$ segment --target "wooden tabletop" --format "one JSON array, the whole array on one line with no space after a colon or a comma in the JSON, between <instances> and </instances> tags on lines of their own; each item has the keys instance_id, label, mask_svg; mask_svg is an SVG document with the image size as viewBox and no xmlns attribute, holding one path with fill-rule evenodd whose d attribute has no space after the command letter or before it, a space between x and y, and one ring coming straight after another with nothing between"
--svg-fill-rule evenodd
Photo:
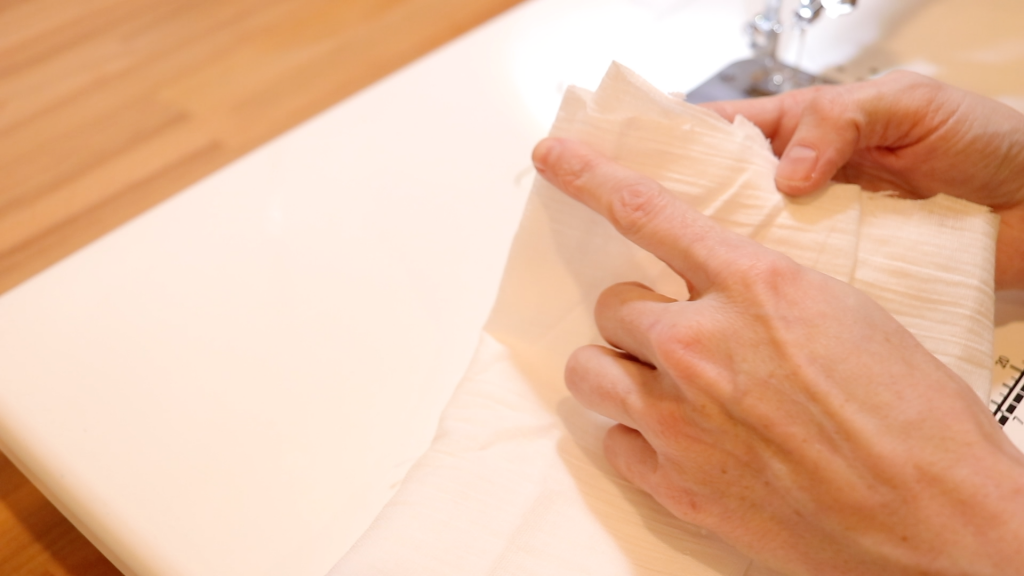
<instances>
[{"instance_id":1,"label":"wooden tabletop","mask_svg":"<svg viewBox=\"0 0 1024 576\"><path fill-rule=\"evenodd\" d=\"M5 292L93 240L284 131L436 47L509 8L519 0L137 0L0 0L0 293ZM0 574L95 575L119 573L0 453Z\"/></svg>"}]
</instances>

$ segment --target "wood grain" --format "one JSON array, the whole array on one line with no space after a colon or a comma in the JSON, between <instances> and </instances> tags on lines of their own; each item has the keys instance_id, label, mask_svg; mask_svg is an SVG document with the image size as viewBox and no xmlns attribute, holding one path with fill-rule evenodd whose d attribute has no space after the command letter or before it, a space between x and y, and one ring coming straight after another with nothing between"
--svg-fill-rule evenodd
<instances>
[{"instance_id":1,"label":"wood grain","mask_svg":"<svg viewBox=\"0 0 1024 576\"><path fill-rule=\"evenodd\" d=\"M405 64L519 2L507 0L0 0L0 293L9 290L60 259L238 157ZM117 570L0 454L0 574L67 575L118 574Z\"/></svg>"}]
</instances>

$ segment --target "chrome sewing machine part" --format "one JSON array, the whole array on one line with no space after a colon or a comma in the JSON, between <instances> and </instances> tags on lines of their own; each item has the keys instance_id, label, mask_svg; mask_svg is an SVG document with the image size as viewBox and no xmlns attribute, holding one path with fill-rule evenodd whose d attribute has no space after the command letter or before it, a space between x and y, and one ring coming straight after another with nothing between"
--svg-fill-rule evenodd
<instances>
[{"instance_id":1,"label":"chrome sewing machine part","mask_svg":"<svg viewBox=\"0 0 1024 576\"><path fill-rule=\"evenodd\" d=\"M694 103L772 95L792 89L833 82L813 75L779 61L777 54L779 37L785 28L780 18L781 0L768 0L765 9L747 25L754 57L750 59L734 62L686 95L689 102ZM800 4L795 13L792 27L800 33L823 13L831 18L850 13L856 5L856 0L800 0Z\"/></svg>"},{"instance_id":2,"label":"chrome sewing machine part","mask_svg":"<svg viewBox=\"0 0 1024 576\"><path fill-rule=\"evenodd\" d=\"M856 0L800 0L800 7L795 11L796 22L798 26L807 26L819 17L823 11L829 17L834 18L851 13L856 5Z\"/></svg>"}]
</instances>

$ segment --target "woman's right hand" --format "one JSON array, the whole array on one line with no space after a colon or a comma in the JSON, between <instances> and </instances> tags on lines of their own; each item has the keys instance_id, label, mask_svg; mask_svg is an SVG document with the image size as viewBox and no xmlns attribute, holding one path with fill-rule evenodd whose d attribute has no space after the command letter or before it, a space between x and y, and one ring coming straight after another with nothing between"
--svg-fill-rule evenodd
<instances>
[{"instance_id":1,"label":"woman's right hand","mask_svg":"<svg viewBox=\"0 0 1024 576\"><path fill-rule=\"evenodd\" d=\"M797 196L812 193L831 180L854 183L873 191L893 190L907 197L923 198L942 193L992 207L1002 218L998 241L996 284L998 288L1024 288L1024 115L1004 104L913 73L898 71L870 81L845 85L813 87L764 98L703 104L730 120L739 114L756 123L770 140L780 162L775 183L781 192Z\"/></svg>"}]
</instances>

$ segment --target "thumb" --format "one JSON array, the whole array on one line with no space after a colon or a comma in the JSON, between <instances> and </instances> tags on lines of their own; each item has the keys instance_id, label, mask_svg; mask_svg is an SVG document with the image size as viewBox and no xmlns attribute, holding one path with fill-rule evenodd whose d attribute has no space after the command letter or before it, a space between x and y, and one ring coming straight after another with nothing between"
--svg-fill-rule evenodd
<instances>
[{"instance_id":1,"label":"thumb","mask_svg":"<svg viewBox=\"0 0 1024 576\"><path fill-rule=\"evenodd\" d=\"M822 94L817 98L811 99L803 109L800 120L781 157L776 176L776 185L781 192L796 196L809 194L823 187L849 159L854 152L860 137L858 125L852 110L846 109L848 105L842 98L830 98Z\"/></svg>"}]
</instances>

